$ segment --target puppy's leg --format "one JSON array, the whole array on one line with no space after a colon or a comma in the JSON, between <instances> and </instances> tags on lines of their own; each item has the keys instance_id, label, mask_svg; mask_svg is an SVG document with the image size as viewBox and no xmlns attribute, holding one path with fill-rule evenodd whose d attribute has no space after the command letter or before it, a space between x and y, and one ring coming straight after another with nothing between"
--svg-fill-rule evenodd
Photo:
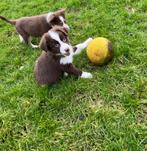
<instances>
[{"instance_id":1,"label":"puppy's leg","mask_svg":"<svg viewBox=\"0 0 147 151\"><path fill-rule=\"evenodd\" d=\"M21 43L25 43L25 42L22 36L19 34L20 41Z\"/></svg>"},{"instance_id":2,"label":"puppy's leg","mask_svg":"<svg viewBox=\"0 0 147 151\"><path fill-rule=\"evenodd\" d=\"M79 44L74 47L74 55L76 55L80 53L83 49L85 49L92 40L92 38L88 38L85 42Z\"/></svg>"},{"instance_id":3,"label":"puppy's leg","mask_svg":"<svg viewBox=\"0 0 147 151\"><path fill-rule=\"evenodd\" d=\"M20 41L25 43L28 44L29 40L29 36L24 30L23 32L23 28L22 30L18 25L16 28L16 29L19 35Z\"/></svg>"},{"instance_id":4,"label":"puppy's leg","mask_svg":"<svg viewBox=\"0 0 147 151\"><path fill-rule=\"evenodd\" d=\"M29 38L29 44L30 44L32 48L39 48L39 45L35 45L31 43L32 38L30 36Z\"/></svg>"},{"instance_id":5,"label":"puppy's leg","mask_svg":"<svg viewBox=\"0 0 147 151\"><path fill-rule=\"evenodd\" d=\"M64 76L67 77L68 75L68 73L66 72L64 72Z\"/></svg>"},{"instance_id":6,"label":"puppy's leg","mask_svg":"<svg viewBox=\"0 0 147 151\"><path fill-rule=\"evenodd\" d=\"M92 78L93 77L91 73L87 72L82 72L81 77L82 78Z\"/></svg>"},{"instance_id":7,"label":"puppy's leg","mask_svg":"<svg viewBox=\"0 0 147 151\"><path fill-rule=\"evenodd\" d=\"M28 44L29 40L29 36L26 34L20 33L22 34L20 34L22 38L24 43Z\"/></svg>"},{"instance_id":8,"label":"puppy's leg","mask_svg":"<svg viewBox=\"0 0 147 151\"><path fill-rule=\"evenodd\" d=\"M70 74L83 78L92 78L92 74L87 72L83 72L79 69L74 66L72 65L74 64L65 64L67 65L63 65L61 66L62 70L62 72L63 70L65 74L65 72L69 74Z\"/></svg>"}]
</instances>

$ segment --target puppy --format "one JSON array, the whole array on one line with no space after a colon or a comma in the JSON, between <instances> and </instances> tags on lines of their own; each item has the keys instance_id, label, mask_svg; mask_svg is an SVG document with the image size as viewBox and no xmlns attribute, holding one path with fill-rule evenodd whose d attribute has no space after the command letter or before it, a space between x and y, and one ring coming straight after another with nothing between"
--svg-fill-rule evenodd
<instances>
[{"instance_id":1,"label":"puppy","mask_svg":"<svg viewBox=\"0 0 147 151\"><path fill-rule=\"evenodd\" d=\"M30 43L33 48L39 47L37 46L32 44L31 41L31 36L34 37L40 37L55 25L63 26L66 29L64 30L69 30L69 27L66 23L65 18L65 9L62 9L55 12L53 12L46 14L35 16L27 17L23 17L19 19L13 20L9 20L2 16L0 16L0 20L1 19L11 24L12 25L14 25L19 35L20 39L20 41L26 43L26 44Z\"/></svg>"},{"instance_id":2,"label":"puppy","mask_svg":"<svg viewBox=\"0 0 147 151\"><path fill-rule=\"evenodd\" d=\"M81 71L81 70L77 68L72 64L73 58L74 55L79 54L82 50L86 48L89 43L92 39L92 38L87 39L86 41L73 47L71 45L69 42L68 36L66 31L65 31L63 27L56 26L54 27L46 33L43 36L40 43L39 47L43 50L42 53L38 59L37 58L36 64L34 70L35 77L39 85L47 85L55 83L62 77L64 73L72 74L73 75L83 78L92 78L92 76L90 73Z\"/></svg>"}]
</instances>

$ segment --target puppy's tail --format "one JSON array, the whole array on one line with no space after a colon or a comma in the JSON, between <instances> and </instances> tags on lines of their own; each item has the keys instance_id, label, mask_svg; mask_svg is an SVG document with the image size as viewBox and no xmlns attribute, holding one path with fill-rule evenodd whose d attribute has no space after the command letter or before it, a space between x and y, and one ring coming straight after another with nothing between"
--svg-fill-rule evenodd
<instances>
[{"instance_id":1,"label":"puppy's tail","mask_svg":"<svg viewBox=\"0 0 147 151\"><path fill-rule=\"evenodd\" d=\"M0 16L0 20L1 19L12 25L15 25L16 23L16 21L14 20L9 20L2 16Z\"/></svg>"}]
</instances>

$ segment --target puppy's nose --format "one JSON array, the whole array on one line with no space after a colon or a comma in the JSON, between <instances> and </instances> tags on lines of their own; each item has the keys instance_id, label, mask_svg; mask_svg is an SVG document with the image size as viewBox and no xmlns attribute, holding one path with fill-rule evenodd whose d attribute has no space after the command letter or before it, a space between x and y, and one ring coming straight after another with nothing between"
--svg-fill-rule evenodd
<instances>
[{"instance_id":1,"label":"puppy's nose","mask_svg":"<svg viewBox=\"0 0 147 151\"><path fill-rule=\"evenodd\" d=\"M64 27L64 29L68 34L68 31L71 29L68 27Z\"/></svg>"},{"instance_id":2,"label":"puppy's nose","mask_svg":"<svg viewBox=\"0 0 147 151\"><path fill-rule=\"evenodd\" d=\"M69 53L69 48L65 49L65 52L68 53Z\"/></svg>"},{"instance_id":3,"label":"puppy's nose","mask_svg":"<svg viewBox=\"0 0 147 151\"><path fill-rule=\"evenodd\" d=\"M68 56L70 55L70 51L67 47L67 49L65 49L65 55Z\"/></svg>"}]
</instances>

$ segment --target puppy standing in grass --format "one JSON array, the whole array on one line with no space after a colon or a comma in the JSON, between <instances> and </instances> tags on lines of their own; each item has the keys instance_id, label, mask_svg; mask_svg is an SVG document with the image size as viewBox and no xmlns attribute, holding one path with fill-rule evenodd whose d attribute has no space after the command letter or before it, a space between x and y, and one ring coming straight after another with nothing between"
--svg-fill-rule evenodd
<instances>
[{"instance_id":1,"label":"puppy standing in grass","mask_svg":"<svg viewBox=\"0 0 147 151\"><path fill-rule=\"evenodd\" d=\"M92 39L92 38L87 39L86 41L73 47L71 45L69 42L68 38L67 33L63 27L56 26L54 27L46 33L43 36L40 43L39 47L43 50L42 53L38 59L37 59L34 71L35 73L35 77L39 85L47 85L55 83L62 77L64 73L72 74L73 75L83 78L92 78L92 77L91 73L81 71L81 70L77 68L72 64L73 58L74 55L79 54L82 50L86 48L89 43Z\"/></svg>"},{"instance_id":2,"label":"puppy standing in grass","mask_svg":"<svg viewBox=\"0 0 147 151\"><path fill-rule=\"evenodd\" d=\"M31 37L40 37L55 25L63 26L66 29L64 30L69 30L69 26L66 24L65 17L65 9L60 9L62 10L58 10L58 11L46 14L44 14L36 16L27 17L23 17L19 19L13 20L9 20L2 16L0 16L0 20L1 19L11 24L12 25L14 25L19 35L20 39L20 41L26 43L26 44L30 44L33 48L37 48L39 46L31 44Z\"/></svg>"}]
</instances>

